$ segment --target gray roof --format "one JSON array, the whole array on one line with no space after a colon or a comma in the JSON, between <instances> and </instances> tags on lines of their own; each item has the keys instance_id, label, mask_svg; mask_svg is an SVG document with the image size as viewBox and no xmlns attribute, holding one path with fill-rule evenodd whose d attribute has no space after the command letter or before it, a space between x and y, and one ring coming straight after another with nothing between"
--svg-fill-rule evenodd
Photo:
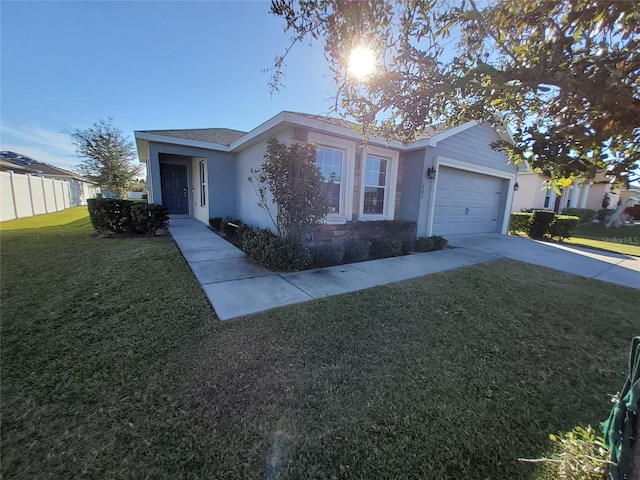
<instances>
[{"instance_id":1,"label":"gray roof","mask_svg":"<svg viewBox=\"0 0 640 480\"><path fill-rule=\"evenodd\" d=\"M201 128L199 129L180 129L158 130L144 130L139 132L163 136L229 146L249 132L225 128ZM321 115L299 112L287 111L290 113L322 122L354 130L358 130L359 124L351 121L326 115ZM421 135L416 138L417 140L430 138L451 128L443 123L432 126L426 127Z\"/></svg>"},{"instance_id":2,"label":"gray roof","mask_svg":"<svg viewBox=\"0 0 640 480\"><path fill-rule=\"evenodd\" d=\"M294 114L336 125L352 129L358 128L360 124L339 118L331 117L327 115L318 115L299 112L289 112ZM453 127L443 123L425 127L423 132L414 140L427 139L433 137L448 130Z\"/></svg>"},{"instance_id":3,"label":"gray roof","mask_svg":"<svg viewBox=\"0 0 640 480\"><path fill-rule=\"evenodd\" d=\"M320 115L289 111L289 113L309 118L339 126L354 129L360 125L357 123L342 119L341 118L331 117L327 115Z\"/></svg>"},{"instance_id":4,"label":"gray roof","mask_svg":"<svg viewBox=\"0 0 640 480\"><path fill-rule=\"evenodd\" d=\"M0 168L7 170L18 170L45 176L68 178L73 178L82 181L92 183L97 183L81 175L47 163L41 162L32 158L10 151L3 151L0 155Z\"/></svg>"},{"instance_id":5,"label":"gray roof","mask_svg":"<svg viewBox=\"0 0 640 480\"><path fill-rule=\"evenodd\" d=\"M246 134L246 132L225 128L202 128L198 129L181 129L159 130L145 130L141 132L171 137L217 144L228 146Z\"/></svg>"}]
</instances>

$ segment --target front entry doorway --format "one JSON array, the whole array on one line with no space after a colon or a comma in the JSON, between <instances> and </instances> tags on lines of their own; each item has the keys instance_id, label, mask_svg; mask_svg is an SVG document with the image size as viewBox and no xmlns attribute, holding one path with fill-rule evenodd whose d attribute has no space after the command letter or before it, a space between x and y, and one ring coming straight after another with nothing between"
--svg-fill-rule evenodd
<instances>
[{"instance_id":1,"label":"front entry doorway","mask_svg":"<svg viewBox=\"0 0 640 480\"><path fill-rule=\"evenodd\" d=\"M169 214L189 214L188 193L187 168L185 165L170 164L160 164L161 185L162 195L162 202L164 206L168 208Z\"/></svg>"}]
</instances>

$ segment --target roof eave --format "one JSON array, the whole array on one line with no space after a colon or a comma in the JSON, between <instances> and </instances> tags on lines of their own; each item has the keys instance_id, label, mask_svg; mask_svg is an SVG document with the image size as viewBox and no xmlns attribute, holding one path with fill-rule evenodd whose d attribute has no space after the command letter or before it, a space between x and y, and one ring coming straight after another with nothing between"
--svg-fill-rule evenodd
<instances>
[{"instance_id":1,"label":"roof eave","mask_svg":"<svg viewBox=\"0 0 640 480\"><path fill-rule=\"evenodd\" d=\"M230 151L236 151L245 148L262 137L271 130L276 128L281 125L303 127L331 134L345 138L357 140L362 140L361 134L349 127L334 124L330 122L317 119L297 114L293 112L284 111L276 115L231 144ZM375 136L367 138L367 143L381 145L395 148L401 150L406 150L408 146L398 141L388 141L381 137Z\"/></svg>"},{"instance_id":2,"label":"roof eave","mask_svg":"<svg viewBox=\"0 0 640 480\"><path fill-rule=\"evenodd\" d=\"M173 144L193 147L226 152L230 152L230 146L208 142L193 140L170 136L149 133L141 131L134 131L134 136L136 140L146 140L150 142Z\"/></svg>"}]
</instances>

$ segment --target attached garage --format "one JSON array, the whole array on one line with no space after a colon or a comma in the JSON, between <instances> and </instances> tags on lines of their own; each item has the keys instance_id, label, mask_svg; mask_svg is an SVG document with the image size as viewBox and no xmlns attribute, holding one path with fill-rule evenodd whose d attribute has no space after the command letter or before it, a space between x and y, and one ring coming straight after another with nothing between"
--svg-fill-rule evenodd
<instances>
[{"instance_id":1,"label":"attached garage","mask_svg":"<svg viewBox=\"0 0 640 480\"><path fill-rule=\"evenodd\" d=\"M427 235L439 235L443 236L463 234L492 233L505 233L509 218L509 207L512 195L513 173L499 170L445 157L435 157L436 168L435 180L431 185L431 198L427 216L428 220Z\"/></svg>"}]
</instances>

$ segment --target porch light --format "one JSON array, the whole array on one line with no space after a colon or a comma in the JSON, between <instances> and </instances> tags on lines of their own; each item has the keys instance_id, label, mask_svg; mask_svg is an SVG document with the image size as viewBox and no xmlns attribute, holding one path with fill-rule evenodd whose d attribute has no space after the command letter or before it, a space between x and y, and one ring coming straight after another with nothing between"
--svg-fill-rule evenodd
<instances>
[{"instance_id":1,"label":"porch light","mask_svg":"<svg viewBox=\"0 0 640 480\"><path fill-rule=\"evenodd\" d=\"M429 167L427 171L427 178L430 179L435 179L436 175L436 171L433 167Z\"/></svg>"},{"instance_id":2,"label":"porch light","mask_svg":"<svg viewBox=\"0 0 640 480\"><path fill-rule=\"evenodd\" d=\"M519 187L519 184L516 182L513 187L514 192L515 191L518 191Z\"/></svg>"}]
</instances>

